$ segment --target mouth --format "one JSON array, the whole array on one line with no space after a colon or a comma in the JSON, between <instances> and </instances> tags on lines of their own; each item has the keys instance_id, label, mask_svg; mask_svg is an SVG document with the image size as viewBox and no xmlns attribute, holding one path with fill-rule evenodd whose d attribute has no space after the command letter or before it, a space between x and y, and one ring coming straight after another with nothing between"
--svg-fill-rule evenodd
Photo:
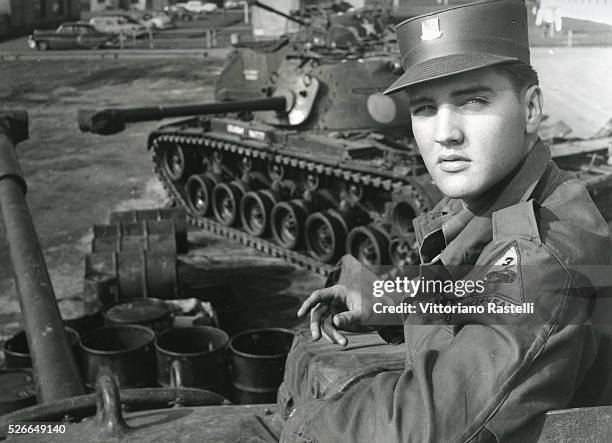
<instances>
[{"instance_id":1,"label":"mouth","mask_svg":"<svg viewBox=\"0 0 612 443\"><path fill-rule=\"evenodd\" d=\"M440 169L446 172L458 172L468 167L471 160L469 158L462 156L458 154L445 154L438 157L438 162Z\"/></svg>"}]
</instances>

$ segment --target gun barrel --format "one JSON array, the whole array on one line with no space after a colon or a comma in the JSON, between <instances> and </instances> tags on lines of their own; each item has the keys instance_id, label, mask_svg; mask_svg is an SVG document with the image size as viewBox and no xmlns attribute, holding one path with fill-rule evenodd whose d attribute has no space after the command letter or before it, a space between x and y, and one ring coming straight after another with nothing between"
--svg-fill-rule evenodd
<instances>
[{"instance_id":1,"label":"gun barrel","mask_svg":"<svg viewBox=\"0 0 612 443\"><path fill-rule=\"evenodd\" d=\"M291 16L276 9L268 5L262 3L256 0L255 0L251 2L251 5L256 6L273 13L279 15L303 26L307 26L309 24L308 23L295 17Z\"/></svg>"},{"instance_id":2,"label":"gun barrel","mask_svg":"<svg viewBox=\"0 0 612 443\"><path fill-rule=\"evenodd\" d=\"M0 203L14 276L18 291L23 323L28 341L33 366L36 372L36 383L38 402L45 403L85 393L78 368L65 336L65 332L47 269L25 197L25 184L13 144L19 141L11 127L22 125L21 140L27 137L27 113L4 113L0 114ZM24 119L26 128L23 132Z\"/></svg>"},{"instance_id":3,"label":"gun barrel","mask_svg":"<svg viewBox=\"0 0 612 443\"><path fill-rule=\"evenodd\" d=\"M79 128L84 132L91 132L106 135L118 133L124 129L126 123L160 120L166 118L181 117L247 111L271 111L286 112L287 99L283 96L275 96L266 98L240 101L174 106L162 106L131 108L109 108L98 111L80 110L78 114Z\"/></svg>"},{"instance_id":4,"label":"gun barrel","mask_svg":"<svg viewBox=\"0 0 612 443\"><path fill-rule=\"evenodd\" d=\"M263 111L268 110L285 111L286 101L285 97L274 97L237 102L223 102L203 104L175 106L159 106L138 108L119 110L124 122L134 122L159 120L166 118L234 112L243 111Z\"/></svg>"}]
</instances>

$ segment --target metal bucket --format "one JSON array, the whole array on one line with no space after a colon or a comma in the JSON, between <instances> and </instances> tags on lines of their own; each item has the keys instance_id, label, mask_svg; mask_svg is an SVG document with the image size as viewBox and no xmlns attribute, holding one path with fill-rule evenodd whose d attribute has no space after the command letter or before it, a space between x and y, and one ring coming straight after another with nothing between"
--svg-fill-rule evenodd
<instances>
[{"instance_id":1,"label":"metal bucket","mask_svg":"<svg viewBox=\"0 0 612 443\"><path fill-rule=\"evenodd\" d=\"M88 254L85 261L85 275L96 273L108 274L115 277L117 281L117 291L119 299L142 297L152 297L165 299L174 298L177 292L177 283L176 254L172 253L142 250L142 251L131 251Z\"/></svg>"},{"instance_id":2,"label":"metal bucket","mask_svg":"<svg viewBox=\"0 0 612 443\"><path fill-rule=\"evenodd\" d=\"M97 224L93 226L92 253L102 252L123 251L136 251L143 250L158 251L176 253L177 248L176 239L175 224L173 220L146 220L137 222L122 222L111 225Z\"/></svg>"},{"instance_id":3,"label":"metal bucket","mask_svg":"<svg viewBox=\"0 0 612 443\"><path fill-rule=\"evenodd\" d=\"M21 368L31 368L32 366L30 352L25 331L21 330L14 335L4 343L3 350L5 357L5 364L8 369ZM78 362L79 348L79 333L70 327L65 327L65 329L69 344Z\"/></svg>"},{"instance_id":4,"label":"metal bucket","mask_svg":"<svg viewBox=\"0 0 612 443\"><path fill-rule=\"evenodd\" d=\"M229 347L232 355L232 371L233 401L238 404L271 403L275 402L278 388L283 379L285 364L294 336L294 331L278 328L268 328L245 331L233 337L230 341Z\"/></svg>"},{"instance_id":5,"label":"metal bucket","mask_svg":"<svg viewBox=\"0 0 612 443\"><path fill-rule=\"evenodd\" d=\"M101 327L104 323L102 313L102 304L97 300L88 301L80 297L64 298L57 301L58 307L63 321L65 325L77 331L81 336L90 331Z\"/></svg>"},{"instance_id":6,"label":"metal bucket","mask_svg":"<svg viewBox=\"0 0 612 443\"><path fill-rule=\"evenodd\" d=\"M169 305L162 300L151 298L136 298L120 301L112 304L104 310L104 317L107 324L135 324L145 326L151 328L158 334L171 327L172 323L172 311Z\"/></svg>"},{"instance_id":7,"label":"metal bucket","mask_svg":"<svg viewBox=\"0 0 612 443\"><path fill-rule=\"evenodd\" d=\"M35 385L32 370L20 368L18 369L0 370L0 416L36 404L36 396Z\"/></svg>"},{"instance_id":8,"label":"metal bucket","mask_svg":"<svg viewBox=\"0 0 612 443\"><path fill-rule=\"evenodd\" d=\"M188 251L187 234L186 211L184 208L159 208L157 209L138 210L115 212L111 212L110 217L110 224L114 224L120 222L136 222L148 220L172 220L175 225L175 231L177 250L180 254Z\"/></svg>"},{"instance_id":9,"label":"metal bucket","mask_svg":"<svg viewBox=\"0 0 612 443\"><path fill-rule=\"evenodd\" d=\"M96 300L100 302L102 306L106 306L117 301L118 300L117 289L117 282L114 276L102 273L92 272L85 276L83 283L83 298L87 300Z\"/></svg>"},{"instance_id":10,"label":"metal bucket","mask_svg":"<svg viewBox=\"0 0 612 443\"><path fill-rule=\"evenodd\" d=\"M113 376L121 388L133 388L154 386L156 377L154 344L155 334L150 328L138 325L109 325L95 330L82 337L81 346L82 367L87 386L93 388L99 375L105 373Z\"/></svg>"},{"instance_id":11,"label":"metal bucket","mask_svg":"<svg viewBox=\"0 0 612 443\"><path fill-rule=\"evenodd\" d=\"M158 383L166 387L170 386L197 387L223 394L227 392L229 377L227 361L227 348L229 337L225 332L217 328L202 326L197 327L177 328L167 330L157 338L156 343Z\"/></svg>"}]
</instances>

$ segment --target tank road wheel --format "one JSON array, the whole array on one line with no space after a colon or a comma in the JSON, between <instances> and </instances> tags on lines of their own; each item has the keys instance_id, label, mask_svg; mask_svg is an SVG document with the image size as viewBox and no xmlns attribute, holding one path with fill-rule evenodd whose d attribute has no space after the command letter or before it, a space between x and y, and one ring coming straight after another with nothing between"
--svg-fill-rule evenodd
<instances>
[{"instance_id":1,"label":"tank road wheel","mask_svg":"<svg viewBox=\"0 0 612 443\"><path fill-rule=\"evenodd\" d=\"M188 198L187 201L189 207L194 214L200 217L204 217L209 214L212 208L212 200L213 190L217 182L216 180L206 174L199 174L197 175L192 175L188 180L185 186Z\"/></svg>"},{"instance_id":2,"label":"tank road wheel","mask_svg":"<svg viewBox=\"0 0 612 443\"><path fill-rule=\"evenodd\" d=\"M376 228L371 226L365 227L361 226L353 229L349 234L347 238L346 247L347 252L351 254L366 266L376 266L389 264L389 239L387 235Z\"/></svg>"},{"instance_id":3,"label":"tank road wheel","mask_svg":"<svg viewBox=\"0 0 612 443\"><path fill-rule=\"evenodd\" d=\"M395 204L392 213L392 223L394 227L398 230L401 235L410 235L413 229L412 220L416 217L417 213L414 209L411 204L406 201L400 201Z\"/></svg>"},{"instance_id":4,"label":"tank road wheel","mask_svg":"<svg viewBox=\"0 0 612 443\"><path fill-rule=\"evenodd\" d=\"M404 266L418 265L420 261L417 250L416 239L413 232L412 235L404 238L393 238L389 244L389 256L393 265L397 267Z\"/></svg>"},{"instance_id":5,"label":"tank road wheel","mask_svg":"<svg viewBox=\"0 0 612 443\"><path fill-rule=\"evenodd\" d=\"M227 226L236 226L240 220L239 215L239 205L244 193L243 189L232 181L231 183L220 183L215 186L213 192L213 207L215 216L220 223Z\"/></svg>"},{"instance_id":6,"label":"tank road wheel","mask_svg":"<svg viewBox=\"0 0 612 443\"><path fill-rule=\"evenodd\" d=\"M300 246L303 235L304 225L307 215L307 211L303 201L299 200L292 200L290 201L277 203L274 207L271 214L271 224L273 237L278 244L290 250L295 250Z\"/></svg>"},{"instance_id":7,"label":"tank road wheel","mask_svg":"<svg viewBox=\"0 0 612 443\"><path fill-rule=\"evenodd\" d=\"M241 200L241 215L243 228L251 235L258 237L263 237L268 233L270 225L270 214L275 202L275 199L270 191L264 190L263 191L251 192L246 193Z\"/></svg>"},{"instance_id":8,"label":"tank road wheel","mask_svg":"<svg viewBox=\"0 0 612 443\"><path fill-rule=\"evenodd\" d=\"M163 160L163 166L170 179L174 181L178 181L187 176L192 172L197 163L196 157L194 152L188 148L176 145L171 145L166 147Z\"/></svg>"},{"instance_id":9,"label":"tank road wheel","mask_svg":"<svg viewBox=\"0 0 612 443\"><path fill-rule=\"evenodd\" d=\"M344 252L345 243L348 229L342 218L338 216L332 211L318 212L309 216L305 224L305 236L307 248L311 256L316 259L325 263L332 263L338 259Z\"/></svg>"}]
</instances>

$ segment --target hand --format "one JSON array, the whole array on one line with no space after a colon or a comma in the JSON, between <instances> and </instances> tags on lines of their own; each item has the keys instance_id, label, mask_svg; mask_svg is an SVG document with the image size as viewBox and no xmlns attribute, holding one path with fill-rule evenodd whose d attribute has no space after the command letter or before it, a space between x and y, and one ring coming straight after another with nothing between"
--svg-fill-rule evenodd
<instances>
[{"instance_id":1,"label":"hand","mask_svg":"<svg viewBox=\"0 0 612 443\"><path fill-rule=\"evenodd\" d=\"M331 343L335 343L345 346L349 340L337 330L356 332L371 330L360 325L360 321L362 316L361 295L357 290L350 289L342 285L337 285L323 289L314 291L303 303L297 313L298 317L303 317L310 310L310 327L313 341L319 340L322 336Z\"/></svg>"}]
</instances>

